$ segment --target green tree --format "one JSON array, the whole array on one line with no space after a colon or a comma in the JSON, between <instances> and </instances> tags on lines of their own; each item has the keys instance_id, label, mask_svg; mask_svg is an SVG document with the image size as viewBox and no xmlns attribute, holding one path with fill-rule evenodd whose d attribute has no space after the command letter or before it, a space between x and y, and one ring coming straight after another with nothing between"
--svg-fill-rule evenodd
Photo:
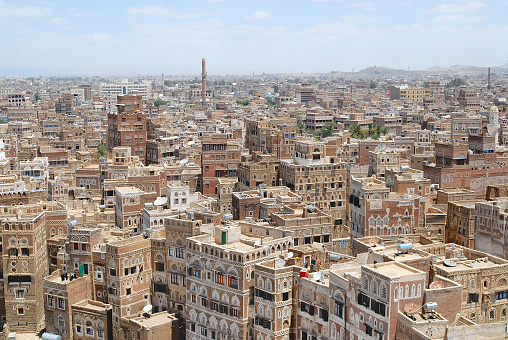
<instances>
[{"instance_id":1,"label":"green tree","mask_svg":"<svg viewBox=\"0 0 508 340\"><path fill-rule=\"evenodd\" d=\"M324 124L323 128L317 131L317 135L321 138L324 138L332 135L333 134L333 130L336 125L336 124L332 122L328 122Z\"/></svg>"},{"instance_id":2,"label":"green tree","mask_svg":"<svg viewBox=\"0 0 508 340\"><path fill-rule=\"evenodd\" d=\"M377 135L381 136L382 135L386 135L388 131L386 128L381 126L382 125L377 125L376 127L376 131Z\"/></svg>"},{"instance_id":3,"label":"green tree","mask_svg":"<svg viewBox=\"0 0 508 340\"><path fill-rule=\"evenodd\" d=\"M365 138L365 134L360 125L356 124L352 124L349 130L351 137L358 139L362 139Z\"/></svg>"},{"instance_id":4,"label":"green tree","mask_svg":"<svg viewBox=\"0 0 508 340\"><path fill-rule=\"evenodd\" d=\"M99 158L103 157L106 158L107 156L107 152L103 144L101 143L100 143L97 148L97 150L96 157Z\"/></svg>"},{"instance_id":5,"label":"green tree","mask_svg":"<svg viewBox=\"0 0 508 340\"><path fill-rule=\"evenodd\" d=\"M275 102L273 97L269 96L265 97L265 99L267 100L267 104L270 108L271 107L275 106Z\"/></svg>"},{"instance_id":6,"label":"green tree","mask_svg":"<svg viewBox=\"0 0 508 340\"><path fill-rule=\"evenodd\" d=\"M305 129L305 125L303 123L299 122L297 125L297 130L300 135L304 133L303 132Z\"/></svg>"},{"instance_id":7,"label":"green tree","mask_svg":"<svg viewBox=\"0 0 508 340\"><path fill-rule=\"evenodd\" d=\"M4 118L0 118L0 124L6 124L7 122Z\"/></svg>"},{"instance_id":8,"label":"green tree","mask_svg":"<svg viewBox=\"0 0 508 340\"><path fill-rule=\"evenodd\" d=\"M237 99L236 102L238 105L248 106L250 104L250 100L248 99Z\"/></svg>"},{"instance_id":9,"label":"green tree","mask_svg":"<svg viewBox=\"0 0 508 340\"><path fill-rule=\"evenodd\" d=\"M166 105L167 103L167 102L159 98L158 98L154 101L153 105L157 107L161 106L162 105Z\"/></svg>"},{"instance_id":10,"label":"green tree","mask_svg":"<svg viewBox=\"0 0 508 340\"><path fill-rule=\"evenodd\" d=\"M370 85L370 89L374 89L378 87L376 86L378 86L376 82L372 81L371 81Z\"/></svg>"},{"instance_id":11,"label":"green tree","mask_svg":"<svg viewBox=\"0 0 508 340\"><path fill-rule=\"evenodd\" d=\"M279 89L278 85L274 85L273 90L274 88L274 93L279 93Z\"/></svg>"},{"instance_id":12,"label":"green tree","mask_svg":"<svg viewBox=\"0 0 508 340\"><path fill-rule=\"evenodd\" d=\"M454 79L447 83L446 86L447 88L454 87L458 87L466 84L465 81L460 78L454 78Z\"/></svg>"}]
</instances>

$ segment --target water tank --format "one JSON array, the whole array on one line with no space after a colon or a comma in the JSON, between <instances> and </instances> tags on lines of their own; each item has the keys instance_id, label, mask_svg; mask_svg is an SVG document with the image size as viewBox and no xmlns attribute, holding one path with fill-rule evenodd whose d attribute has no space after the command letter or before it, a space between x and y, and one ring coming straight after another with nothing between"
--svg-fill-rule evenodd
<instances>
[{"instance_id":1,"label":"water tank","mask_svg":"<svg viewBox=\"0 0 508 340\"><path fill-rule=\"evenodd\" d=\"M229 213L228 214L224 214L222 217L223 222L224 221L231 220L233 219L233 215Z\"/></svg>"},{"instance_id":2,"label":"water tank","mask_svg":"<svg viewBox=\"0 0 508 340\"><path fill-rule=\"evenodd\" d=\"M77 225L78 221L77 223L77 220L72 220L68 222L67 225L67 226L71 228Z\"/></svg>"},{"instance_id":3,"label":"water tank","mask_svg":"<svg viewBox=\"0 0 508 340\"><path fill-rule=\"evenodd\" d=\"M413 244L411 243L400 243L402 244L397 244L397 250L400 251L408 251L412 249L413 248Z\"/></svg>"},{"instance_id":4,"label":"water tank","mask_svg":"<svg viewBox=\"0 0 508 340\"><path fill-rule=\"evenodd\" d=\"M407 165L402 165L404 166L400 166L400 170L402 171L406 171L410 169L411 168Z\"/></svg>"},{"instance_id":5,"label":"water tank","mask_svg":"<svg viewBox=\"0 0 508 340\"><path fill-rule=\"evenodd\" d=\"M42 334L41 338L44 340L62 340L62 337L59 335L51 333L46 333L46 332Z\"/></svg>"},{"instance_id":6,"label":"water tank","mask_svg":"<svg viewBox=\"0 0 508 340\"><path fill-rule=\"evenodd\" d=\"M437 302L427 302L423 307L426 312L433 311L437 310L438 306Z\"/></svg>"},{"instance_id":7,"label":"water tank","mask_svg":"<svg viewBox=\"0 0 508 340\"><path fill-rule=\"evenodd\" d=\"M336 254L330 254L329 256L331 261L332 260L336 261L340 260L340 255Z\"/></svg>"}]
</instances>

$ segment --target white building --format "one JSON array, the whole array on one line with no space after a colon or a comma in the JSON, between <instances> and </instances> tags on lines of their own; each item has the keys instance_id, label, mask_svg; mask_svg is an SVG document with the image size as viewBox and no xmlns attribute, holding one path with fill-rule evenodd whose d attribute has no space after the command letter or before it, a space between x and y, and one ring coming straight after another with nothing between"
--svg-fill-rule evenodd
<instances>
[{"instance_id":1,"label":"white building","mask_svg":"<svg viewBox=\"0 0 508 340\"><path fill-rule=\"evenodd\" d=\"M124 78L117 82L118 83L102 84L99 86L100 96L104 97L108 93L115 97L119 95L130 95L128 94L137 95L143 95L143 100L147 100L151 98L151 86L150 82L145 80L140 82L134 82L131 80Z\"/></svg>"},{"instance_id":2,"label":"white building","mask_svg":"<svg viewBox=\"0 0 508 340\"><path fill-rule=\"evenodd\" d=\"M28 177L34 180L38 180L41 181L41 186L46 187L48 182L49 176L49 169L48 171L49 162L47 157L36 157L31 161L20 161L19 170L20 168L20 173L21 179L23 176Z\"/></svg>"}]
</instances>

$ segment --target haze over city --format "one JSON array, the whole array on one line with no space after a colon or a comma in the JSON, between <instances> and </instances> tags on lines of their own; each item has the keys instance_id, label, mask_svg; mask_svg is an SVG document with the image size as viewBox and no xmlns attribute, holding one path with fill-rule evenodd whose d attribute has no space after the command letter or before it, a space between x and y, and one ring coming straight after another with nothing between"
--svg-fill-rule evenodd
<instances>
[{"instance_id":1,"label":"haze over city","mask_svg":"<svg viewBox=\"0 0 508 340\"><path fill-rule=\"evenodd\" d=\"M508 340L508 92L507 1L472 0L410 1L392 0L259 0L122 1L0 0L0 340Z\"/></svg>"},{"instance_id":2,"label":"haze over city","mask_svg":"<svg viewBox=\"0 0 508 340\"><path fill-rule=\"evenodd\" d=\"M17 1L1 0L0 5L0 51L0 75L120 75L199 74L195 61L206 55L212 74L235 74L305 72L356 71L375 65L401 69L417 70L435 66L447 67L453 65L500 66L507 63L508 48L504 40L508 35L508 25L505 19L508 8L507 1L469 1L465 0L429 1L351 1L344 0L252 1L227 0L157 1Z\"/></svg>"}]
</instances>

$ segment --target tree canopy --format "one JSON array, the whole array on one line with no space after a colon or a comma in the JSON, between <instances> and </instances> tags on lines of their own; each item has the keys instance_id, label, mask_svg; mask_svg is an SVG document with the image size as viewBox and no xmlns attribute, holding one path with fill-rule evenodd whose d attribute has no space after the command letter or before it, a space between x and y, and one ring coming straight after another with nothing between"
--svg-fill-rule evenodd
<instances>
[{"instance_id":1,"label":"tree canopy","mask_svg":"<svg viewBox=\"0 0 508 340\"><path fill-rule=\"evenodd\" d=\"M96 157L98 158L105 157L103 158L107 157L107 152L103 144L101 143L100 143L97 148L97 152Z\"/></svg>"},{"instance_id":2,"label":"tree canopy","mask_svg":"<svg viewBox=\"0 0 508 340\"><path fill-rule=\"evenodd\" d=\"M162 105L166 105L168 103L162 99L158 98L156 99L155 100L153 104L156 107L158 107Z\"/></svg>"},{"instance_id":3,"label":"tree canopy","mask_svg":"<svg viewBox=\"0 0 508 340\"><path fill-rule=\"evenodd\" d=\"M454 79L448 82L447 82L446 86L447 88L454 87L458 87L466 84L465 81L460 78L454 78Z\"/></svg>"},{"instance_id":4,"label":"tree canopy","mask_svg":"<svg viewBox=\"0 0 508 340\"><path fill-rule=\"evenodd\" d=\"M237 99L236 102L238 105L248 106L250 104L250 100L248 99Z\"/></svg>"},{"instance_id":5,"label":"tree canopy","mask_svg":"<svg viewBox=\"0 0 508 340\"><path fill-rule=\"evenodd\" d=\"M379 139L381 135L385 135L388 131L385 127L378 125L374 128L370 123L367 130L363 130L360 125L356 124L355 124L350 127L349 131L351 135L351 137L358 139L363 139L367 137L369 137L375 139Z\"/></svg>"}]
</instances>

